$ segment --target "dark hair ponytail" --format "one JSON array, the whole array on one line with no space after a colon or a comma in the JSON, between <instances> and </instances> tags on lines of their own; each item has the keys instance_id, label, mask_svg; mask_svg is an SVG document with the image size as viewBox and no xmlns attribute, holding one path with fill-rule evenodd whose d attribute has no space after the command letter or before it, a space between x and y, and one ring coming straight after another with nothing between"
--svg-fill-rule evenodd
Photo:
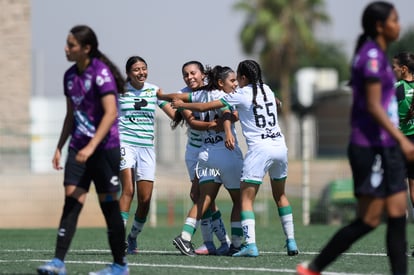
<instances>
[{"instance_id":1,"label":"dark hair ponytail","mask_svg":"<svg viewBox=\"0 0 414 275\"><path fill-rule=\"evenodd\" d=\"M177 128L178 126L182 126L184 123L184 118L180 110L176 110L174 116L173 120L171 121L170 125L173 130Z\"/></svg>"},{"instance_id":2,"label":"dark hair ponytail","mask_svg":"<svg viewBox=\"0 0 414 275\"><path fill-rule=\"evenodd\" d=\"M119 70L116 65L105 56L98 48L98 41L97 37L95 33L89 26L83 25L78 25L71 28L70 32L80 44L82 46L90 45L91 49L89 53L89 58L98 58L108 66L115 80L118 92L122 92L124 90L125 82Z\"/></svg>"},{"instance_id":3,"label":"dark hair ponytail","mask_svg":"<svg viewBox=\"0 0 414 275\"><path fill-rule=\"evenodd\" d=\"M218 85L219 81L220 80L224 82L226 80L230 73L234 73L234 72L230 67L226 66L223 66L217 65L212 68L211 67L207 67L205 73L207 77L208 81L204 88L207 91L217 90L220 89L219 84Z\"/></svg>"},{"instance_id":4,"label":"dark hair ponytail","mask_svg":"<svg viewBox=\"0 0 414 275\"><path fill-rule=\"evenodd\" d=\"M377 29L377 22L385 23L390 14L394 7L391 3L383 1L377 1L369 4L364 10L362 17L362 23L363 33L359 37L357 41L354 53L355 55L359 51L360 47L369 39L374 39L378 36Z\"/></svg>"}]
</instances>

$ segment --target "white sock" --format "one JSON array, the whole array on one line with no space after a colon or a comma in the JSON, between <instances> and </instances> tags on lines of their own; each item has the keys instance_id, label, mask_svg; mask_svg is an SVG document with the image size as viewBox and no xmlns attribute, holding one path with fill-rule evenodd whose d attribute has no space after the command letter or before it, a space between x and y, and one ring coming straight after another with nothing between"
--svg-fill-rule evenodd
<instances>
[{"instance_id":1,"label":"white sock","mask_svg":"<svg viewBox=\"0 0 414 275\"><path fill-rule=\"evenodd\" d=\"M242 220L241 223L243 229L243 233L246 243L249 244L256 243L255 236L255 219L244 219L246 220Z\"/></svg>"},{"instance_id":2,"label":"white sock","mask_svg":"<svg viewBox=\"0 0 414 275\"><path fill-rule=\"evenodd\" d=\"M185 240L187 241L191 241L193 235L196 229L197 223L196 219L188 217L187 217L184 224L183 229L181 233L181 237Z\"/></svg>"},{"instance_id":3,"label":"white sock","mask_svg":"<svg viewBox=\"0 0 414 275\"><path fill-rule=\"evenodd\" d=\"M294 239L294 231L293 216L292 214L288 214L280 217L282 225L282 227L287 239Z\"/></svg>"}]
</instances>

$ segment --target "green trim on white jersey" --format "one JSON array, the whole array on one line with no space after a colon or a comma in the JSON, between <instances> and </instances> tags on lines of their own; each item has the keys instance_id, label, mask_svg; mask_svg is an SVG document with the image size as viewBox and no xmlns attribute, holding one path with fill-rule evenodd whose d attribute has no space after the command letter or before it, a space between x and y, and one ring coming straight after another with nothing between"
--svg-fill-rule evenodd
<instances>
[{"instance_id":1,"label":"green trim on white jersey","mask_svg":"<svg viewBox=\"0 0 414 275\"><path fill-rule=\"evenodd\" d=\"M202 132L202 140L204 148L225 148L225 131L217 132L214 130L206 130ZM209 91L201 90L191 93L190 96L191 102L199 102L203 103L212 101L217 100L225 96L227 94L224 92L219 90L215 90ZM232 109L226 105L225 107L200 113L200 120L209 122L214 120L216 118L222 118L224 110ZM237 137L234 125L232 122L231 128L233 135L236 139L236 145L237 143Z\"/></svg>"},{"instance_id":2,"label":"green trim on white jersey","mask_svg":"<svg viewBox=\"0 0 414 275\"><path fill-rule=\"evenodd\" d=\"M189 146L197 148L201 148L202 144L203 144L201 136L202 136L202 131L193 129L187 124L187 132L186 130L187 137L187 146ZM189 97L191 97L191 93L193 92L190 88L186 87L178 91L181 93L189 93ZM199 120L199 113L197 112L193 112L194 117L198 120Z\"/></svg>"},{"instance_id":3,"label":"green trim on white jersey","mask_svg":"<svg viewBox=\"0 0 414 275\"><path fill-rule=\"evenodd\" d=\"M118 103L119 109L118 120L119 118L119 128L121 143L129 144L141 147L154 147L155 117L155 110L157 104L161 109L167 102L158 100L156 94L159 88L158 86L145 82L143 88L140 90L135 89L128 81L125 93L119 95Z\"/></svg>"}]
</instances>

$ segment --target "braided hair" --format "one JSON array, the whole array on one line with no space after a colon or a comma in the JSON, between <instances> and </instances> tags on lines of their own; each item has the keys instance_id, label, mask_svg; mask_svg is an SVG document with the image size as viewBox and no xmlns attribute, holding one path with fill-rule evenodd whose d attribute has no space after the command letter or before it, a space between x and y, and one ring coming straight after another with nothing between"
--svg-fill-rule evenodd
<instances>
[{"instance_id":1,"label":"braided hair","mask_svg":"<svg viewBox=\"0 0 414 275\"><path fill-rule=\"evenodd\" d=\"M257 100L256 102L257 92L257 86L259 86L262 93L265 102L267 101L267 97L263 86L262 74L260 66L256 61L252 60L245 60L241 62L240 62L237 69L237 73L239 76L244 75L248 79L250 84L252 84L253 92L253 97L252 102L256 107L257 105Z\"/></svg>"}]
</instances>

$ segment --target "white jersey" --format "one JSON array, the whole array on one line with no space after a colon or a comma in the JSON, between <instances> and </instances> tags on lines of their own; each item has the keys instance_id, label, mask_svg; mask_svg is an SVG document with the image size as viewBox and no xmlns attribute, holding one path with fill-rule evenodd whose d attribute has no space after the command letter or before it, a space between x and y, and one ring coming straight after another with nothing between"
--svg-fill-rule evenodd
<instances>
[{"instance_id":1,"label":"white jersey","mask_svg":"<svg viewBox=\"0 0 414 275\"><path fill-rule=\"evenodd\" d=\"M200 184L207 182L223 183L226 189L240 189L240 179L242 174L243 160L242 153L237 143L237 136L235 130L234 123L232 123L231 128L233 135L236 139L236 145L234 150L228 150L225 146L225 131L217 132L214 130L207 130L202 132L203 145L198 156L198 161L196 169L196 173L199 178ZM210 102L221 98L227 94L222 91L215 90L211 91L198 91L190 94L190 102ZM223 111L230 108L226 107L218 110L212 110L200 113L200 119L204 121L212 121L216 118L222 117Z\"/></svg>"},{"instance_id":2,"label":"white jersey","mask_svg":"<svg viewBox=\"0 0 414 275\"><path fill-rule=\"evenodd\" d=\"M202 141L204 147L215 148L225 148L224 140L225 140L225 131L217 132L214 130L207 130L202 132ZM216 100L222 98L227 94L225 92L218 90L214 90L210 91L200 90L190 94L190 102L208 102ZM200 113L200 120L208 122L212 121L217 118L221 118L224 110L230 108L225 107L219 110L212 110L205 112ZM236 139L236 134L234 125L232 122L231 128L233 135Z\"/></svg>"},{"instance_id":3,"label":"white jersey","mask_svg":"<svg viewBox=\"0 0 414 275\"><path fill-rule=\"evenodd\" d=\"M277 109L274 95L272 91L267 85L263 84L266 95L267 101L264 103L263 95L259 86L257 88L257 94L256 98L257 106L254 106L252 101L253 97L253 92L252 85L250 84L242 88L239 88L233 93L225 95L221 100L226 106L235 106L238 112L239 118L242 128L243 134L249 147L258 144L273 144L280 141L284 142L284 138L279 127L277 113Z\"/></svg>"},{"instance_id":4,"label":"white jersey","mask_svg":"<svg viewBox=\"0 0 414 275\"><path fill-rule=\"evenodd\" d=\"M140 147L154 147L155 114L156 104L161 108L168 102L158 100L156 94L159 89L156 85L145 82L143 88L140 90L135 89L128 81L125 93L120 95L118 101L118 110L119 128L121 143L128 144Z\"/></svg>"},{"instance_id":5,"label":"white jersey","mask_svg":"<svg viewBox=\"0 0 414 275\"><path fill-rule=\"evenodd\" d=\"M187 147L191 147L200 148L202 145L202 131L197 130L193 129L190 127L188 127L187 130ZM184 87L178 92L181 93L192 93L193 91L189 88L188 87ZM197 112L193 112L193 117L194 115L195 119L200 120L200 114Z\"/></svg>"}]
</instances>

